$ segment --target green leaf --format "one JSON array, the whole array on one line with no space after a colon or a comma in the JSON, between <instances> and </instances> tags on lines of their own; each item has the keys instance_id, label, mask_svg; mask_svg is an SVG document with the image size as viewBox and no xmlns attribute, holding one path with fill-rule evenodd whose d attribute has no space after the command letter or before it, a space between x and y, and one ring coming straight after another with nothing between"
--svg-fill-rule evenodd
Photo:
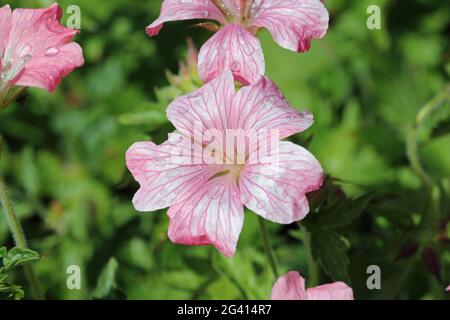
<instances>
[{"instance_id":1,"label":"green leaf","mask_svg":"<svg viewBox=\"0 0 450 320\"><path fill-rule=\"evenodd\" d=\"M7 251L6 247L1 247L0 250L0 259L2 259L7 255Z\"/></svg>"},{"instance_id":2,"label":"green leaf","mask_svg":"<svg viewBox=\"0 0 450 320\"><path fill-rule=\"evenodd\" d=\"M315 260L319 262L326 274L335 281L340 281L349 282L348 268L349 262L347 255L348 246L344 239L334 232L326 229L316 229L311 238L312 252Z\"/></svg>"},{"instance_id":3,"label":"green leaf","mask_svg":"<svg viewBox=\"0 0 450 320\"><path fill-rule=\"evenodd\" d=\"M164 114L159 111L153 110L147 110L149 111L137 112L132 112L121 115L118 120L120 124L127 125L142 125L155 126L159 126L167 122L167 118Z\"/></svg>"},{"instance_id":4,"label":"green leaf","mask_svg":"<svg viewBox=\"0 0 450 320\"><path fill-rule=\"evenodd\" d=\"M39 175L37 169L34 153L34 150L28 147L27 146L22 153L21 159L20 166L19 176L22 182L22 184L26 190L30 195L35 195L39 193L40 187Z\"/></svg>"},{"instance_id":5,"label":"green leaf","mask_svg":"<svg viewBox=\"0 0 450 320\"><path fill-rule=\"evenodd\" d=\"M348 225L366 209L369 202L369 197L366 196L355 199L347 199L338 203L330 208L324 210L317 215L317 219L316 223L321 227L328 228L336 228L343 227Z\"/></svg>"},{"instance_id":6,"label":"green leaf","mask_svg":"<svg viewBox=\"0 0 450 320\"><path fill-rule=\"evenodd\" d=\"M39 255L40 254L35 251L29 249L19 248L15 247L9 251L3 259L4 268L8 270L13 268L20 264L22 264L26 262L39 259Z\"/></svg>"},{"instance_id":7,"label":"green leaf","mask_svg":"<svg viewBox=\"0 0 450 320\"><path fill-rule=\"evenodd\" d=\"M115 258L111 258L106 265L102 271L98 280L97 285L93 293L93 298L98 299L104 299L108 297L116 286L115 280L117 271L119 266L117 261Z\"/></svg>"}]
</instances>

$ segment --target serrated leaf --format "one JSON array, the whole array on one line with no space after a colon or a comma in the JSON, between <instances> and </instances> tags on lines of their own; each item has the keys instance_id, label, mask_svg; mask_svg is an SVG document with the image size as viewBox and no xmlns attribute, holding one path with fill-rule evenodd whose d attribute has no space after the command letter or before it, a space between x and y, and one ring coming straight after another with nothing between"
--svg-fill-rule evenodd
<instances>
[{"instance_id":1,"label":"serrated leaf","mask_svg":"<svg viewBox=\"0 0 450 320\"><path fill-rule=\"evenodd\" d=\"M318 229L312 234L311 238L312 252L315 260L319 262L326 274L335 281L342 281L347 282L349 281L348 270L349 260L346 253L348 249L346 242L335 232L325 229Z\"/></svg>"},{"instance_id":2,"label":"serrated leaf","mask_svg":"<svg viewBox=\"0 0 450 320\"><path fill-rule=\"evenodd\" d=\"M20 248L16 247L7 252L7 253L3 260L4 267L8 270L13 268L20 264L34 260L35 260L39 259L39 255L40 254L35 251L28 249Z\"/></svg>"},{"instance_id":3,"label":"serrated leaf","mask_svg":"<svg viewBox=\"0 0 450 320\"><path fill-rule=\"evenodd\" d=\"M361 197L354 200L350 199L337 203L332 207L321 212L317 215L317 219L316 223L321 227L326 228L336 228L343 227L348 225L366 209L369 202L369 197Z\"/></svg>"},{"instance_id":4,"label":"serrated leaf","mask_svg":"<svg viewBox=\"0 0 450 320\"><path fill-rule=\"evenodd\" d=\"M103 299L108 297L112 291L116 286L115 280L117 271L119 266L117 261L115 258L111 258L106 265L102 271L100 275L98 280L97 285L93 293L93 297L96 299Z\"/></svg>"}]
</instances>

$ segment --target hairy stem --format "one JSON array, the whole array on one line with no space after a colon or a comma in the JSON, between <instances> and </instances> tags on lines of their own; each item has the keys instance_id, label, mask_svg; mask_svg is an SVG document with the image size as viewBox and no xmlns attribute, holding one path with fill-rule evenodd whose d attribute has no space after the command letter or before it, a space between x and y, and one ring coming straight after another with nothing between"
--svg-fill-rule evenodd
<instances>
[{"instance_id":1,"label":"hairy stem","mask_svg":"<svg viewBox=\"0 0 450 320\"><path fill-rule=\"evenodd\" d=\"M261 217L258 217L259 221L260 229L262 235L263 243L270 264L275 278L278 278L279 275L278 270L278 266L275 254L272 246L271 245L269 238L268 231L265 219Z\"/></svg>"},{"instance_id":2,"label":"hairy stem","mask_svg":"<svg viewBox=\"0 0 450 320\"><path fill-rule=\"evenodd\" d=\"M444 103L450 99L450 84L444 90L422 108L418 114L414 123L407 138L407 154L412 168L421 179L427 189L431 190L433 186L433 182L431 178L426 171L421 163L418 151L418 132L421 126L428 117L437 109L441 107Z\"/></svg>"},{"instance_id":3,"label":"hairy stem","mask_svg":"<svg viewBox=\"0 0 450 320\"><path fill-rule=\"evenodd\" d=\"M18 218L13 207L9 192L6 185L2 172L0 170L0 201L2 205L4 213L15 242L16 246L20 248L27 248L26 238ZM37 278L33 268L32 264L28 263L24 265L25 273L30 284L31 289L35 298L38 299L43 299L43 294ZM0 134L0 152L3 144L3 138Z\"/></svg>"}]
</instances>

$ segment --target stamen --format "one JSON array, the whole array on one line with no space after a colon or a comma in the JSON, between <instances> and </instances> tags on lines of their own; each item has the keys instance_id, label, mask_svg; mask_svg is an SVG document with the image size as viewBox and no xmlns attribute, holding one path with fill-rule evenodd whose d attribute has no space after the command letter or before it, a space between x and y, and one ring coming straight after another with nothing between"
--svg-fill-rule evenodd
<instances>
[{"instance_id":1,"label":"stamen","mask_svg":"<svg viewBox=\"0 0 450 320\"><path fill-rule=\"evenodd\" d=\"M207 23L198 23L191 26L192 27L198 27L206 29L212 32L216 32L220 30L220 26L214 23L210 22L205 22Z\"/></svg>"},{"instance_id":2,"label":"stamen","mask_svg":"<svg viewBox=\"0 0 450 320\"><path fill-rule=\"evenodd\" d=\"M244 23L250 19L251 17L251 10L254 3L254 0L241 0L240 8L241 22Z\"/></svg>"},{"instance_id":3,"label":"stamen","mask_svg":"<svg viewBox=\"0 0 450 320\"><path fill-rule=\"evenodd\" d=\"M212 0L212 1L221 12L228 18L230 18L232 15L229 9L221 0Z\"/></svg>"}]
</instances>

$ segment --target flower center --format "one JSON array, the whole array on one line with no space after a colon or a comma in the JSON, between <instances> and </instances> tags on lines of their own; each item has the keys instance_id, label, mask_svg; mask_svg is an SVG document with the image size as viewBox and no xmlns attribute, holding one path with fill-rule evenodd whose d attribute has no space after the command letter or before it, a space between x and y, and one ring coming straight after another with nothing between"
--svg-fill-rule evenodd
<instances>
[{"instance_id":1,"label":"flower center","mask_svg":"<svg viewBox=\"0 0 450 320\"><path fill-rule=\"evenodd\" d=\"M252 8L254 4L254 0L239 0L238 8L229 8L226 3L223 2L223 0L211 0L216 6L224 15L229 23L236 23L241 25L250 27L250 23L252 16Z\"/></svg>"},{"instance_id":2,"label":"flower center","mask_svg":"<svg viewBox=\"0 0 450 320\"><path fill-rule=\"evenodd\" d=\"M210 180L212 180L219 177L228 176L233 179L237 182L239 182L240 175L241 171L244 167L244 165L226 165L223 171L221 171L216 174L209 179Z\"/></svg>"},{"instance_id":3,"label":"flower center","mask_svg":"<svg viewBox=\"0 0 450 320\"><path fill-rule=\"evenodd\" d=\"M5 50L2 61L2 65L0 77L0 90L3 90L8 87L10 81L14 80L20 73L23 69L26 64L32 57L32 53L33 49L31 45L25 44L20 50L18 57L19 61L13 64L12 61L13 60L12 53L13 49L9 48Z\"/></svg>"}]
</instances>

